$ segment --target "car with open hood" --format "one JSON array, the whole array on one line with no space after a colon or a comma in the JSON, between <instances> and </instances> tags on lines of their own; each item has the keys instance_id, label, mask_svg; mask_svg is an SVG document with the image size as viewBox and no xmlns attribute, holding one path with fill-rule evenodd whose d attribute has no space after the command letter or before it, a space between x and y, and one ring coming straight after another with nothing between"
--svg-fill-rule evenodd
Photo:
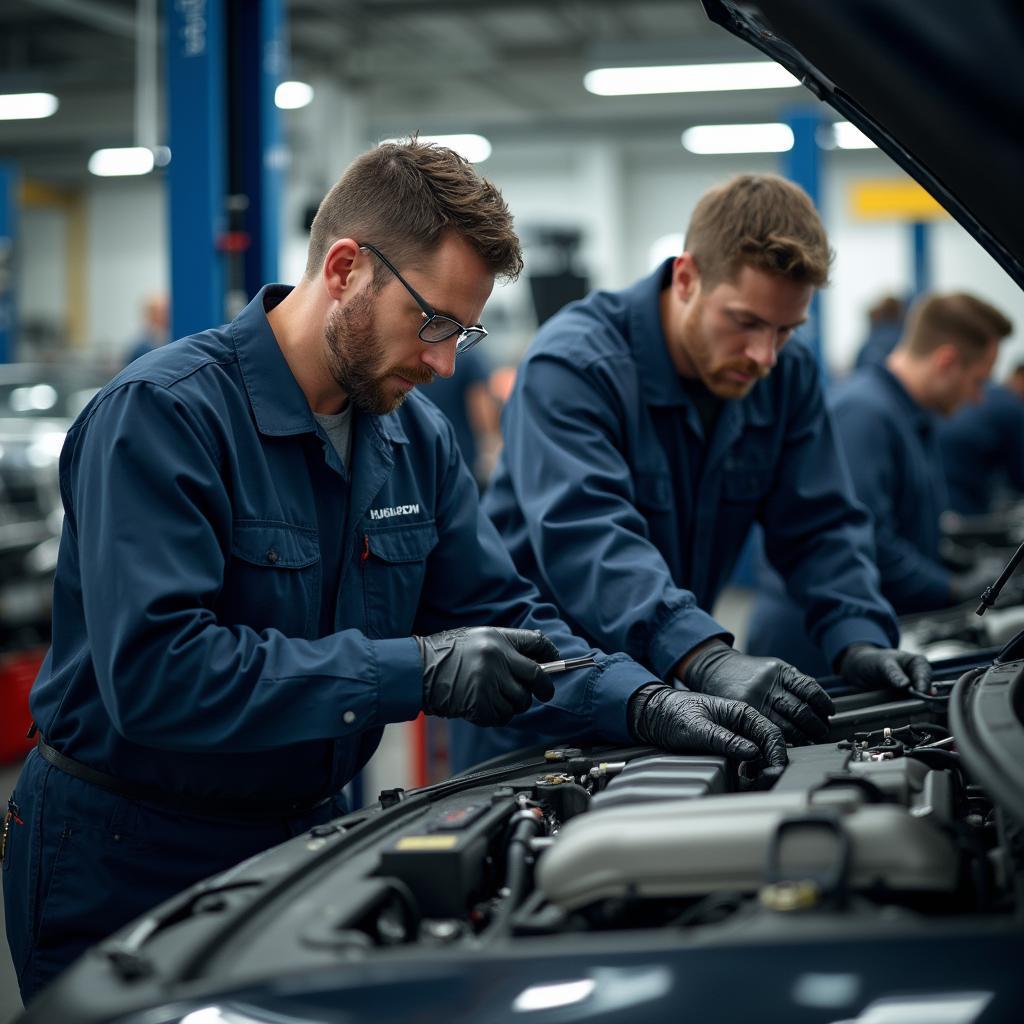
<instances>
[{"instance_id":1,"label":"car with open hood","mask_svg":"<svg viewBox=\"0 0 1024 1024\"><path fill-rule=\"evenodd\" d=\"M377 804L321 826L178 895L90 951L24 1012L22 1024L269 1024L273 1022L607 1022L759 1020L877 1024L1020 1021L1024 1006L1024 642L1020 634L998 651L936 662L933 690L923 694L855 693L839 696L828 742L791 750L789 766L748 777L722 759L634 749L559 748L524 752L423 790L383 792ZM1024 13L1018 3L878 0L702 0L709 17L788 68L920 182L992 255L1019 285L1024 285L1024 225L1017 192L1024 177Z\"/></svg>"}]
</instances>

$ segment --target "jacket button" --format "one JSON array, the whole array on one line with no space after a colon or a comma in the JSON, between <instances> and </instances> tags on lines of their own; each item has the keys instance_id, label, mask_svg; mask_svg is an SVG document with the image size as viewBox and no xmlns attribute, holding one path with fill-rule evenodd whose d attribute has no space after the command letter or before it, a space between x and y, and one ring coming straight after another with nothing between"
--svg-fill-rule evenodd
<instances>
[{"instance_id":1,"label":"jacket button","mask_svg":"<svg viewBox=\"0 0 1024 1024\"><path fill-rule=\"evenodd\" d=\"M272 547L266 552L266 559L269 564L276 564L279 560L279 553Z\"/></svg>"},{"instance_id":2,"label":"jacket button","mask_svg":"<svg viewBox=\"0 0 1024 1024\"><path fill-rule=\"evenodd\" d=\"M342 715L344 724L351 724L355 721L356 717L355 712L348 710Z\"/></svg>"}]
</instances>

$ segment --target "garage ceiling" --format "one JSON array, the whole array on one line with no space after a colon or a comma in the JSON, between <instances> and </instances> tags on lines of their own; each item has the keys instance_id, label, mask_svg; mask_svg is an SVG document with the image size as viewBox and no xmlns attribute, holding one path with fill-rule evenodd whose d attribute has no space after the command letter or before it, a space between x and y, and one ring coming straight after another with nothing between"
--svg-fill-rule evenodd
<instances>
[{"instance_id":1,"label":"garage ceiling","mask_svg":"<svg viewBox=\"0 0 1024 1024\"><path fill-rule=\"evenodd\" d=\"M701 121L774 119L795 94L787 90L615 98L591 96L582 86L584 71L598 65L757 57L751 50L708 21L696 0L369 0L287 0L290 78L332 79L364 100L368 130L373 137L402 134L414 128L426 133L474 131L511 140L602 133L623 137L661 133L677 140L681 129ZM99 147L133 144L136 0L1 0L0 5L0 92L48 91L57 94L62 106L52 118L38 121L0 121L0 158L17 160L27 176L62 184L84 179L87 156Z\"/></svg>"}]
</instances>

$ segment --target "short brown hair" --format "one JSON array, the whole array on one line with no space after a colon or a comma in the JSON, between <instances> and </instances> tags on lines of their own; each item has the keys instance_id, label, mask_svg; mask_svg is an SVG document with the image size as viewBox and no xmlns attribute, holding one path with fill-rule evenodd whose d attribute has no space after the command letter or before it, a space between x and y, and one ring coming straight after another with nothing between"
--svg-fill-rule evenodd
<instances>
[{"instance_id":1,"label":"short brown hair","mask_svg":"<svg viewBox=\"0 0 1024 1024\"><path fill-rule=\"evenodd\" d=\"M692 214L686 235L685 248L694 258L704 286L710 288L723 281L733 281L744 265L817 287L826 285L832 256L824 227L808 195L796 185L776 175L741 175L711 189L700 198Z\"/></svg>"},{"instance_id":2,"label":"short brown hair","mask_svg":"<svg viewBox=\"0 0 1024 1024\"><path fill-rule=\"evenodd\" d=\"M449 148L411 138L407 141L383 143L357 158L322 200L311 227L305 276L310 280L319 273L331 245L340 238L348 237L375 245L397 266L415 265L435 250L447 233L455 233L469 243L496 277L514 280L524 267L520 243L513 227L512 216L497 187L481 177L467 160ZM377 286L388 278L388 271L378 262L374 279Z\"/></svg>"},{"instance_id":3,"label":"short brown hair","mask_svg":"<svg viewBox=\"0 0 1024 1024\"><path fill-rule=\"evenodd\" d=\"M992 305L968 293L929 294L918 300L911 309L900 345L914 356L925 356L943 344L953 344L966 358L975 358L983 354L993 339L1000 341L1013 332L1013 322Z\"/></svg>"}]
</instances>

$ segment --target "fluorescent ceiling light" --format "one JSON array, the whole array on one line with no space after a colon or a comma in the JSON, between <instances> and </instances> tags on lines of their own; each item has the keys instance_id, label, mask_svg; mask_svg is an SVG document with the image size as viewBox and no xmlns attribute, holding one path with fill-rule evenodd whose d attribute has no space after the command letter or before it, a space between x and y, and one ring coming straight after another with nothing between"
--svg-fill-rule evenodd
<instances>
[{"instance_id":1,"label":"fluorescent ceiling light","mask_svg":"<svg viewBox=\"0 0 1024 1024\"><path fill-rule=\"evenodd\" d=\"M850 122L835 122L833 126L835 145L842 149L862 149L877 148L875 143L858 128Z\"/></svg>"},{"instance_id":2,"label":"fluorescent ceiling light","mask_svg":"<svg viewBox=\"0 0 1024 1024\"><path fill-rule=\"evenodd\" d=\"M480 163L486 161L492 153L492 145L487 138L478 134L452 134L448 135L422 135L418 136L420 142L427 143L434 143L452 149L471 163ZM392 138L381 140L386 143L402 143L403 139Z\"/></svg>"},{"instance_id":3,"label":"fluorescent ceiling light","mask_svg":"<svg viewBox=\"0 0 1024 1024\"><path fill-rule=\"evenodd\" d=\"M153 151L145 147L118 148L101 149L94 152L89 159L88 168L91 173L98 176L118 176L143 175L151 172L155 164Z\"/></svg>"},{"instance_id":4,"label":"fluorescent ceiling light","mask_svg":"<svg viewBox=\"0 0 1024 1024\"><path fill-rule=\"evenodd\" d=\"M314 96L314 90L309 84L299 81L286 81L280 83L275 89L275 105L281 109L297 109L307 106L312 100Z\"/></svg>"},{"instance_id":5,"label":"fluorescent ceiling light","mask_svg":"<svg viewBox=\"0 0 1024 1024\"><path fill-rule=\"evenodd\" d=\"M787 124L773 123L711 125L694 126L684 131L681 140L684 148L696 155L771 152L784 152L792 149L794 142L793 132Z\"/></svg>"},{"instance_id":6,"label":"fluorescent ceiling light","mask_svg":"<svg viewBox=\"0 0 1024 1024\"><path fill-rule=\"evenodd\" d=\"M20 94L0 94L0 120L13 119L36 119L49 117L55 113L59 106L59 102L56 96L48 93L22 93Z\"/></svg>"},{"instance_id":7,"label":"fluorescent ceiling light","mask_svg":"<svg viewBox=\"0 0 1024 1024\"><path fill-rule=\"evenodd\" d=\"M800 82L780 65L769 61L734 63L715 63L688 65L601 68L590 71L584 77L585 88L592 93L606 96L690 92L709 92L794 87Z\"/></svg>"}]
</instances>

